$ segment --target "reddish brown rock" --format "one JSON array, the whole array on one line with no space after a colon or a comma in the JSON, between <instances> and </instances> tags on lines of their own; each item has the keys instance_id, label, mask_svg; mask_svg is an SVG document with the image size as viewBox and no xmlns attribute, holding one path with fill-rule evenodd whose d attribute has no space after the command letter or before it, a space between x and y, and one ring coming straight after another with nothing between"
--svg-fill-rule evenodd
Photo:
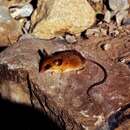
<instances>
[{"instance_id":1,"label":"reddish brown rock","mask_svg":"<svg viewBox=\"0 0 130 130\"><path fill-rule=\"evenodd\" d=\"M130 120L127 120L124 122L117 128L114 130L130 130Z\"/></svg>"},{"instance_id":2,"label":"reddish brown rock","mask_svg":"<svg viewBox=\"0 0 130 130\"><path fill-rule=\"evenodd\" d=\"M130 85L130 71L128 61L128 56L126 57L127 61L122 63L119 59L127 53L130 52L130 40L129 36L125 36L116 38L91 38L87 40L79 40L78 43L69 45L57 39L49 41L34 39L28 39L21 41L17 44L7 49L0 54L0 81L2 82L6 80L6 82L12 81L21 84L25 87L25 91L31 88L32 96L31 98L33 103L36 107L39 107L46 113L63 128L65 127L68 130L80 130L82 129L95 130L102 126L107 122L108 125L105 130L109 130L110 125L109 120L110 121L109 117L114 113L121 107L129 103L130 99ZM85 62L87 63L85 69L78 72L73 71L66 73L52 73L48 71L43 73L39 73L39 63L40 57L37 50L44 48L49 54L58 51L70 49L74 49L81 53L86 59L90 58L96 61L102 65L106 69L107 73L107 78L105 82L92 88L90 92L91 100L88 99L87 90L90 86L96 82L98 82L102 79L104 75L100 67L93 63L89 61ZM103 45L106 44L110 44L109 48L104 50ZM23 92L28 93L28 90ZM26 104L29 104L28 100Z\"/></svg>"}]
</instances>

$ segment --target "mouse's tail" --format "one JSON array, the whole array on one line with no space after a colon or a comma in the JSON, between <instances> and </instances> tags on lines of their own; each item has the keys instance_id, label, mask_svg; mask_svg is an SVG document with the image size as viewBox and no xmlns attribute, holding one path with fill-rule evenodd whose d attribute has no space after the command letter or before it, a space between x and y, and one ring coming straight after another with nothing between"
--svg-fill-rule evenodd
<instances>
[{"instance_id":1,"label":"mouse's tail","mask_svg":"<svg viewBox=\"0 0 130 130\"><path fill-rule=\"evenodd\" d=\"M104 74L103 78L98 82L95 83L90 86L87 90L87 94L90 98L90 91L93 87L101 84L105 82L107 78L107 72L105 68L99 63L95 61L91 60L89 60L98 66L100 67L100 70L101 68Z\"/></svg>"}]
</instances>

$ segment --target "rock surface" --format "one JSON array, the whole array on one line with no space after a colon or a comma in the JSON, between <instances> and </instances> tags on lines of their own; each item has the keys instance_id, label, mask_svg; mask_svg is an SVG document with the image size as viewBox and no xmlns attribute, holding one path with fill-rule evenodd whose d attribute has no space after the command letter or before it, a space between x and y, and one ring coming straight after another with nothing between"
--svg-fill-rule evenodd
<instances>
[{"instance_id":1,"label":"rock surface","mask_svg":"<svg viewBox=\"0 0 130 130\"><path fill-rule=\"evenodd\" d=\"M104 7L103 8L104 4L103 6L103 0L87 0L94 9L96 12L97 13L101 13L102 12Z\"/></svg>"},{"instance_id":2,"label":"rock surface","mask_svg":"<svg viewBox=\"0 0 130 130\"><path fill-rule=\"evenodd\" d=\"M0 5L5 5L3 6L9 7L14 5L21 4L22 5L31 1L32 0L0 0Z\"/></svg>"},{"instance_id":3,"label":"rock surface","mask_svg":"<svg viewBox=\"0 0 130 130\"><path fill-rule=\"evenodd\" d=\"M104 20L109 23L110 23L112 17L113 18L115 15L117 25L120 26L123 20L127 18L128 14L128 11L127 11L130 6L129 7L129 3L128 0L117 0L119 1L113 0L109 0L108 2L109 6L108 10L105 12L105 16Z\"/></svg>"},{"instance_id":4,"label":"rock surface","mask_svg":"<svg viewBox=\"0 0 130 130\"><path fill-rule=\"evenodd\" d=\"M10 45L16 42L18 38L22 33L22 28L21 30L22 26L22 22L19 22L19 23L10 16L8 8L4 6L0 6L0 46L3 46Z\"/></svg>"},{"instance_id":5,"label":"rock surface","mask_svg":"<svg viewBox=\"0 0 130 130\"><path fill-rule=\"evenodd\" d=\"M66 32L74 34L78 34L83 31L89 27L94 24L95 20L95 12L93 9L86 0L51 0L47 0L45 4L41 5L42 6L44 6L46 10L46 12L44 15L42 20L38 23L34 29L32 34L37 37L39 38L50 39L56 36L58 36L63 34Z\"/></svg>"},{"instance_id":6,"label":"rock surface","mask_svg":"<svg viewBox=\"0 0 130 130\"><path fill-rule=\"evenodd\" d=\"M37 24L41 21L46 13L46 7L45 7L47 0L38 0L35 6L35 9L31 17L31 25L30 32L32 32L32 31Z\"/></svg>"},{"instance_id":7,"label":"rock surface","mask_svg":"<svg viewBox=\"0 0 130 130\"><path fill-rule=\"evenodd\" d=\"M30 0L18 0L4 1L0 0L0 46L5 46L0 49L0 96L14 102L31 106L39 109L60 126L62 130L64 129L69 130L129 130L130 126L130 70L130 33L128 25L127 27L128 31L122 29L124 27L118 27L112 23L108 24L102 22L98 23L96 27L87 30L84 38L90 38L88 39L78 39L77 34L87 28L94 22L95 11L86 12L89 10L93 10L86 0L44 0L32 1L34 10L31 20L31 30L30 27L30 20L26 21L29 23L23 26L27 28L26 33L30 29L36 37L49 39L61 35L64 37L58 37L52 40L44 40L34 39L34 37L29 34L25 34L20 37L18 43L6 49L6 45L15 43L21 33L21 29L24 21L17 21L12 18L9 13L8 8L14 5L17 7L25 7L26 3L30 2ZM39 73L39 66L41 58L44 58L43 54L39 53L39 48L42 52L43 47L47 51L49 55L58 51L72 49L77 50L86 60L85 68L78 71L72 71L64 73L58 73L46 71L42 73ZM116 21L119 26L127 13L128 4L126 0L115 1L111 0L111 9L108 13L106 19L110 22L111 17L116 16ZM90 91L90 98L87 94L87 90L94 84L102 80L104 76L103 70L98 66L87 59L91 59L99 63L107 70L106 80L100 84L93 87ZM101 0L87 0L94 4L94 8L96 12L102 12L104 6ZM33 10L31 12L21 17L26 17L30 16ZM88 22L90 13L92 15L92 19ZM29 5L32 10L32 5ZM19 8L18 11L24 8ZM20 15L14 15L14 17Z\"/></svg>"},{"instance_id":8,"label":"rock surface","mask_svg":"<svg viewBox=\"0 0 130 130\"><path fill-rule=\"evenodd\" d=\"M9 9L13 7L19 7L17 6L21 7L28 4L28 3L32 1L30 0L0 0L0 47L3 46L9 46L15 43L16 43L16 42L21 34L23 33L22 30L25 21L23 19L21 20L16 20L12 18L14 17L11 17L11 13L10 13ZM14 14L12 15L17 15L18 13L18 12Z\"/></svg>"},{"instance_id":9,"label":"rock surface","mask_svg":"<svg viewBox=\"0 0 130 130\"><path fill-rule=\"evenodd\" d=\"M129 8L129 4L128 0L117 0L119 1L115 0L109 0L109 5L112 10L116 12L119 11L125 10Z\"/></svg>"},{"instance_id":10,"label":"rock surface","mask_svg":"<svg viewBox=\"0 0 130 130\"><path fill-rule=\"evenodd\" d=\"M128 120L122 123L123 124L114 130L130 130L130 120L128 118Z\"/></svg>"},{"instance_id":11,"label":"rock surface","mask_svg":"<svg viewBox=\"0 0 130 130\"><path fill-rule=\"evenodd\" d=\"M31 16L32 12L33 12L33 8L31 4L28 3L22 6L19 6L10 8L10 13L12 17L16 19L25 18Z\"/></svg>"},{"instance_id":12,"label":"rock surface","mask_svg":"<svg viewBox=\"0 0 130 130\"><path fill-rule=\"evenodd\" d=\"M30 104L31 101L34 106L40 108L46 113L63 128L66 128L66 130L80 130L84 129L93 130L99 130L98 128L103 125L108 129L104 130L110 130L109 121L108 125L104 125L104 124L112 113L116 112L120 107L124 106L129 103L130 99L130 90L129 92L130 76L129 62L130 52L130 42L129 35L116 38L91 38L87 40L79 40L79 42L75 44L69 45L60 40L56 39L52 41L48 41L35 39L27 39L23 41L19 41L19 43L7 49L0 54L0 82L9 82L11 81L17 84L23 84L17 86L22 87L24 86L24 93L28 95L31 88L31 100L29 103L28 98L24 98L24 100L25 101L19 101L23 99L23 98L17 98L16 93L22 97L23 93L18 90L22 90L23 89L18 89L15 84L14 90L8 88L10 95L15 95L11 99L14 101L25 102L25 103ZM78 73L74 71L60 74L54 73L49 72L39 73L39 63L40 57L38 53L38 49L44 49L50 54L54 52L64 50L71 49L75 49L83 55L86 59L90 58L98 62L106 68L108 74L107 79L104 83L94 87L90 92L91 97L93 100L89 100L86 94L87 89L94 83L102 79L104 75L101 69L96 65L89 61L88 60L84 70L79 72ZM104 50L103 47L104 43L105 45L109 44L109 48ZM2 89L1 92L8 91ZM120 62L123 60L124 62ZM8 93L6 96L8 97Z\"/></svg>"}]
</instances>

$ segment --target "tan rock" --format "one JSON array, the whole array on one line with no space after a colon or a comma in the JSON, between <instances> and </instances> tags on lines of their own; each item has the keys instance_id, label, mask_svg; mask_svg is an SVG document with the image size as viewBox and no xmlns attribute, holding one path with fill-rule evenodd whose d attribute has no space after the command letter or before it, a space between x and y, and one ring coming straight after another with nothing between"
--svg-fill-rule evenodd
<instances>
[{"instance_id":1,"label":"tan rock","mask_svg":"<svg viewBox=\"0 0 130 130\"><path fill-rule=\"evenodd\" d=\"M0 0L0 5L4 5L8 7L19 4L21 4L21 5L31 1L32 0Z\"/></svg>"},{"instance_id":2,"label":"tan rock","mask_svg":"<svg viewBox=\"0 0 130 130\"><path fill-rule=\"evenodd\" d=\"M37 37L42 38L49 39L63 34L66 32L68 32L74 34L78 34L86 29L92 25L95 21L95 12L93 9L86 0L48 0L46 3L45 7L46 9L46 13L41 21L37 25L34 29L32 34Z\"/></svg>"},{"instance_id":3,"label":"tan rock","mask_svg":"<svg viewBox=\"0 0 130 130\"><path fill-rule=\"evenodd\" d=\"M24 22L24 20L14 20L11 16L9 10L11 7L22 6L30 2L32 0L0 0L0 46L9 46L7 45L15 43L18 39L18 37L22 34L22 30Z\"/></svg>"},{"instance_id":4,"label":"tan rock","mask_svg":"<svg viewBox=\"0 0 130 130\"><path fill-rule=\"evenodd\" d=\"M23 18L30 17L33 11L33 6L29 3L26 4L22 6L18 6L12 7L8 10L10 10L10 14L14 19L18 19Z\"/></svg>"},{"instance_id":5,"label":"tan rock","mask_svg":"<svg viewBox=\"0 0 130 130\"><path fill-rule=\"evenodd\" d=\"M37 7L34 11L31 18L31 26L30 31L31 33L33 29L38 22L41 21L46 13L46 8L45 7L47 0L38 0Z\"/></svg>"},{"instance_id":6,"label":"tan rock","mask_svg":"<svg viewBox=\"0 0 130 130\"><path fill-rule=\"evenodd\" d=\"M103 1L104 0L87 0L96 12L97 13L102 13L103 11L104 6Z\"/></svg>"},{"instance_id":7,"label":"tan rock","mask_svg":"<svg viewBox=\"0 0 130 130\"><path fill-rule=\"evenodd\" d=\"M10 44L11 44L17 41L18 37L22 34L22 28L21 30L22 24L21 26L22 22L19 22L19 23L10 16L8 8L7 8L4 6L0 6L0 46L4 46Z\"/></svg>"}]
</instances>

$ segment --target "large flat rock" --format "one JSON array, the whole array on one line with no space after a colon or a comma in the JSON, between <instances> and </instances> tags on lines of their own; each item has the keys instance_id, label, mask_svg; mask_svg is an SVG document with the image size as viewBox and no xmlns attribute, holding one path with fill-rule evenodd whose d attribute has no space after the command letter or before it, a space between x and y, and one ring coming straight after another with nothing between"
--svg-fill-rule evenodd
<instances>
[{"instance_id":1,"label":"large flat rock","mask_svg":"<svg viewBox=\"0 0 130 130\"><path fill-rule=\"evenodd\" d=\"M130 40L129 36L122 36L114 39L110 38L92 38L85 40L79 39L78 43L72 44L67 44L60 40L56 39L48 41L46 40L31 39L27 39L20 41L16 44L8 48L0 54L0 78L1 84L8 84L6 89L5 85L1 85L1 89L0 91L2 96L19 103L32 104L36 107L42 109L46 113L63 128L70 130L79 130L83 129L87 130L95 130L102 126L106 126L105 130L109 130L111 125L108 120L111 114L115 113L120 107L124 106L130 102L130 70L129 66L130 56ZM93 84L100 81L104 76L103 72L100 67L90 61L86 60L86 65L84 69L78 72L76 71L72 71L64 73L54 73L47 71L39 74L39 64L40 58L38 50L43 48L50 54L59 51L63 50L74 49L81 53L84 58L94 60L102 65L106 69L107 73L107 77L106 81L99 85L95 86L91 89L90 94L92 100L89 100L87 93L87 89ZM11 87L13 84L13 88ZM6 92L8 88L8 92Z\"/></svg>"}]
</instances>

